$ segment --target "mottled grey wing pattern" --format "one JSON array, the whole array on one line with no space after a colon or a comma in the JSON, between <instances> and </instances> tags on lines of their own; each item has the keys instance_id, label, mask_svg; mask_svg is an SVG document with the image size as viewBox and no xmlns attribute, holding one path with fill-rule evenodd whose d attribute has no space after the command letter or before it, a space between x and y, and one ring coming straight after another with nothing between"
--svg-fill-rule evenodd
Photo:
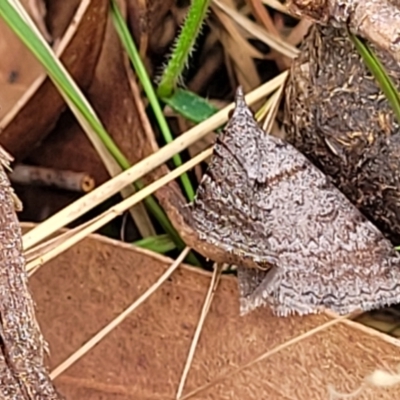
<instances>
[{"instance_id":1,"label":"mottled grey wing pattern","mask_svg":"<svg viewBox=\"0 0 400 400\"><path fill-rule=\"evenodd\" d=\"M294 148L286 142L267 134L258 126L244 100L242 91L239 87L236 98L236 108L224 132L219 135L210 165L200 185L195 200L190 206L194 227L202 240L236 256L239 268L238 277L241 296L241 312L245 313L261 305L270 305L279 316L296 312L302 314L318 312L322 306L341 314L348 313L360 308L365 310L400 301L400 258L378 229L363 216L329 181L327 177ZM240 265L240 258L252 260L264 270L246 268Z\"/></svg>"}]
</instances>

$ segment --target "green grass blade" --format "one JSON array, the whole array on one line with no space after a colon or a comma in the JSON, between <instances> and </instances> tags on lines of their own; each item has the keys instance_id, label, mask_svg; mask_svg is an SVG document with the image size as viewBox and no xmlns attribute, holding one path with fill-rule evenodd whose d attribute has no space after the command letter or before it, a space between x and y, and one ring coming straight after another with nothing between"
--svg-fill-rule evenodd
<instances>
[{"instance_id":1,"label":"green grass blade","mask_svg":"<svg viewBox=\"0 0 400 400\"><path fill-rule=\"evenodd\" d=\"M174 243L168 235L164 234L164 235L151 236L137 241L133 243L136 246L143 248L162 254L164 254L175 249L176 247Z\"/></svg>"},{"instance_id":2,"label":"green grass blade","mask_svg":"<svg viewBox=\"0 0 400 400\"><path fill-rule=\"evenodd\" d=\"M398 92L392 80L386 72L384 67L380 61L372 51L368 45L354 35L349 32L350 37L354 44L357 50L362 57L366 65L375 78L378 82L381 88L390 104L397 119L398 123L400 123L400 97Z\"/></svg>"},{"instance_id":3,"label":"green grass blade","mask_svg":"<svg viewBox=\"0 0 400 400\"><path fill-rule=\"evenodd\" d=\"M141 83L152 108L155 116L157 120L165 141L169 143L174 140L160 105L154 89L135 44L131 36L127 26L115 1L111 0L112 18L113 16L114 25L122 43L132 63ZM180 178L184 189L187 196L190 201L194 200L195 193L189 178L185 172ZM175 155L172 159L176 167L182 165L182 161L179 155Z\"/></svg>"},{"instance_id":4,"label":"green grass blade","mask_svg":"<svg viewBox=\"0 0 400 400\"><path fill-rule=\"evenodd\" d=\"M52 50L48 44L42 41L8 1L0 1L0 16L22 41L26 46L36 57L46 70L50 78L58 89L75 107L101 139L107 149L115 159L122 169L126 170L131 166L128 161L109 135L81 91L72 79L67 79L68 73L63 65L54 55ZM183 249L186 246L172 225L165 213L152 196L148 196L144 201L149 210L155 217L163 228L170 236L174 241L179 249ZM193 253L188 256L188 260L195 265L201 265ZM141 188L140 183L136 183L135 186Z\"/></svg>"},{"instance_id":5,"label":"green grass blade","mask_svg":"<svg viewBox=\"0 0 400 400\"><path fill-rule=\"evenodd\" d=\"M160 98L168 98L174 93L179 79L186 65L207 14L210 2L210 0L192 0L187 15L180 33L173 47L172 54L162 75L157 91Z\"/></svg>"},{"instance_id":6,"label":"green grass blade","mask_svg":"<svg viewBox=\"0 0 400 400\"><path fill-rule=\"evenodd\" d=\"M49 76L58 89L65 94L98 134L105 145L120 164L124 157L118 148L107 133L99 120L95 117L95 113L87 101L83 101L84 97L77 86L72 84L66 77L68 73L60 62L55 58L51 48L47 44L43 43L16 11L7 0L0 2L0 15L9 26L19 37L27 47L36 57L45 68Z\"/></svg>"}]
</instances>

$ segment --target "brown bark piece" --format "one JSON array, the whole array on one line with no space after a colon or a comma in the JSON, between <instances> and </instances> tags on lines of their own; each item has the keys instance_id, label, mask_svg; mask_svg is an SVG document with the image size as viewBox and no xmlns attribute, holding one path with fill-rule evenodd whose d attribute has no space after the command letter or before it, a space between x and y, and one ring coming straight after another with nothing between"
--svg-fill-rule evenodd
<instances>
[{"instance_id":1,"label":"brown bark piece","mask_svg":"<svg viewBox=\"0 0 400 400\"><path fill-rule=\"evenodd\" d=\"M286 86L284 120L287 141L293 145L327 175L331 178L335 186L396 245L400 242L400 176L398 166L400 147L399 125L392 108L378 84L358 53L345 30L327 26L314 25L301 45L301 53L293 62ZM396 86L400 85L400 67L391 56L372 45L374 51Z\"/></svg>"},{"instance_id":2,"label":"brown bark piece","mask_svg":"<svg viewBox=\"0 0 400 400\"><path fill-rule=\"evenodd\" d=\"M325 400L329 397L328 386L332 385L337 391L348 393L358 388L366 375L376 368L395 368L400 361L399 350L400 342L352 322L347 323L339 322L318 332L311 331L332 320L328 315L297 316L278 318L272 315L268 308L261 308L240 318L236 278L223 277L206 320L182 398L205 399L301 399ZM81 359L56 379L57 386L70 398L90 400L108 398L119 400L138 399L174 399L191 341L210 281L210 274L182 265L170 279L115 330ZM51 348L51 366L57 366L152 285L169 266L172 260L114 241L93 235L40 269L31 279L31 286L36 299L38 316ZM357 399L394 399L400 396L400 386L394 386L389 389L365 387ZM264 354L264 360L244 366Z\"/></svg>"},{"instance_id":3,"label":"brown bark piece","mask_svg":"<svg viewBox=\"0 0 400 400\"><path fill-rule=\"evenodd\" d=\"M400 63L400 3L396 0L372 0L368 1L362 0L288 0L289 10L298 16L303 17L304 16L309 17L321 23L330 23L337 27L348 27L355 35L359 35L375 44L380 49L388 52L395 59Z\"/></svg>"},{"instance_id":4,"label":"brown bark piece","mask_svg":"<svg viewBox=\"0 0 400 400\"><path fill-rule=\"evenodd\" d=\"M27 286L27 276L25 270L25 263L22 253L22 245L20 227L15 212L14 196L8 179L2 166L8 164L9 160L2 154L0 172L0 219L1 223L0 230L1 243L0 250L0 384L0 390L4 399L60 399L43 364L44 346L44 341L35 317L33 302Z\"/></svg>"},{"instance_id":5,"label":"brown bark piece","mask_svg":"<svg viewBox=\"0 0 400 400\"><path fill-rule=\"evenodd\" d=\"M7 364L3 354L0 354L0 391L1 399L25 400L25 398L22 393L21 389L16 379L11 370Z\"/></svg>"}]
</instances>

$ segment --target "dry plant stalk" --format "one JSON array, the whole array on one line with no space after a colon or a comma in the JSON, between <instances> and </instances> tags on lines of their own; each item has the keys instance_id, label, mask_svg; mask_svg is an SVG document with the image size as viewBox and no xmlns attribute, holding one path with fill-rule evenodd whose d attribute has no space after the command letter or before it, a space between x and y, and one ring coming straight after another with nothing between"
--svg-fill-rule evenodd
<instances>
[{"instance_id":1,"label":"dry plant stalk","mask_svg":"<svg viewBox=\"0 0 400 400\"><path fill-rule=\"evenodd\" d=\"M164 176L160 178L126 199L99 215L81 225L31 249L26 252L26 256L30 260L26 266L29 276L35 272L44 264L68 249L115 218L116 216L120 215L131 207L137 204L145 198L193 167L210 156L212 153L212 149L208 149L188 161Z\"/></svg>"},{"instance_id":2,"label":"dry plant stalk","mask_svg":"<svg viewBox=\"0 0 400 400\"><path fill-rule=\"evenodd\" d=\"M194 356L203 328L204 324L212 303L216 291L220 280L223 267L223 264L215 264L213 274L210 283L208 291L205 299L203 305L196 329L193 336L191 344L183 371L181 377L178 387L175 399L178 400L182 397L183 390L193 361Z\"/></svg>"},{"instance_id":3,"label":"dry plant stalk","mask_svg":"<svg viewBox=\"0 0 400 400\"><path fill-rule=\"evenodd\" d=\"M11 158L3 149L0 153L0 196L1 200L0 215L1 220L0 233L0 347L0 393L2 399L24 400L35 399L61 399L54 387L47 371L44 366L44 357L45 343L35 317L33 300L28 289L28 281L25 269L25 261L22 255L22 245L20 225L15 212L14 194L4 168L8 168Z\"/></svg>"},{"instance_id":4,"label":"dry plant stalk","mask_svg":"<svg viewBox=\"0 0 400 400\"><path fill-rule=\"evenodd\" d=\"M210 132L223 124L228 118L229 111L233 108L233 103L226 107L202 123L195 126L150 156L147 157L125 171L95 189L91 192L79 199L45 221L24 235L23 239L24 249L27 250L33 247L61 228L67 225L74 220L126 186L139 179L152 170L165 162L174 155L196 142ZM256 89L246 96L246 100L250 105L279 88L286 79L288 74L287 71L282 73L275 78Z\"/></svg>"}]
</instances>

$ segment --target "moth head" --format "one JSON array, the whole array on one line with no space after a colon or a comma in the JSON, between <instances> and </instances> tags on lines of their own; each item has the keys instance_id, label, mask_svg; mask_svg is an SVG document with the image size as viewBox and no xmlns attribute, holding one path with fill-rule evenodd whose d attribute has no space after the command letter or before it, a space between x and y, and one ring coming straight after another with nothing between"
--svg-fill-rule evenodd
<instances>
[{"instance_id":1,"label":"moth head","mask_svg":"<svg viewBox=\"0 0 400 400\"><path fill-rule=\"evenodd\" d=\"M236 117L245 117L243 116L249 117L253 119L254 117L245 100L243 89L240 85L236 90L235 99L235 107L231 116L231 119L234 119Z\"/></svg>"},{"instance_id":2,"label":"moth head","mask_svg":"<svg viewBox=\"0 0 400 400\"><path fill-rule=\"evenodd\" d=\"M246 103L242 87L240 86L236 89L235 100L235 107L229 114L229 120L224 130L223 136L236 136L236 138L239 136L246 135L254 129L257 129L258 125L256 121L252 112Z\"/></svg>"}]
</instances>

